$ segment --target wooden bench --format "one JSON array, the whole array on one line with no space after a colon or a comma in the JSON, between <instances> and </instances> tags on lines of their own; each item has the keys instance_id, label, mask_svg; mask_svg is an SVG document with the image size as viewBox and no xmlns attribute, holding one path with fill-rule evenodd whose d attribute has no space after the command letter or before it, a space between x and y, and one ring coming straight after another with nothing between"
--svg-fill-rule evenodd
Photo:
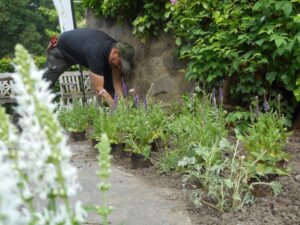
<instances>
[{"instance_id":1,"label":"wooden bench","mask_svg":"<svg viewBox=\"0 0 300 225\"><path fill-rule=\"evenodd\" d=\"M65 104L71 100L79 99L83 99L84 98L89 99L93 98L93 91L91 87L90 76L88 71L83 71L84 89L84 93L83 90L82 85L81 76L79 71L75 71L71 72L66 72L61 75L59 79L61 98L61 104Z\"/></svg>"},{"instance_id":2,"label":"wooden bench","mask_svg":"<svg viewBox=\"0 0 300 225\"><path fill-rule=\"evenodd\" d=\"M61 104L65 104L71 100L82 98L84 97L83 89L81 83L81 76L79 71L74 71L72 72L66 72L61 75L59 79L59 83L61 96ZM0 104L10 103L14 103L16 102L12 88L13 84L12 73L0 73ZM84 70L83 75L85 95L86 99L93 98L93 93L90 82L90 77L88 72Z\"/></svg>"},{"instance_id":3,"label":"wooden bench","mask_svg":"<svg viewBox=\"0 0 300 225\"><path fill-rule=\"evenodd\" d=\"M12 73L1 73L0 76L0 104L11 103L15 103L16 101L14 97L13 91L12 89L13 81L12 77Z\"/></svg>"}]
</instances>

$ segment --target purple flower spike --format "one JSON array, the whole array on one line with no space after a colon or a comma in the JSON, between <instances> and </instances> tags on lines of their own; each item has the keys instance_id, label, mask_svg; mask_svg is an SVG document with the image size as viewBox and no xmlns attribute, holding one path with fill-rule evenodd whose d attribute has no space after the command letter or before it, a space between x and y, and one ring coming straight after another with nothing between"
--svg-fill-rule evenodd
<instances>
[{"instance_id":1,"label":"purple flower spike","mask_svg":"<svg viewBox=\"0 0 300 225\"><path fill-rule=\"evenodd\" d=\"M263 102L264 111L267 112L270 110L269 103L268 104L266 93L264 93L264 104Z\"/></svg>"},{"instance_id":2,"label":"purple flower spike","mask_svg":"<svg viewBox=\"0 0 300 225\"><path fill-rule=\"evenodd\" d=\"M260 113L259 110L259 101L258 96L255 96L256 103L254 104L256 104L255 113L256 117L258 118Z\"/></svg>"},{"instance_id":3,"label":"purple flower spike","mask_svg":"<svg viewBox=\"0 0 300 225\"><path fill-rule=\"evenodd\" d=\"M144 97L143 100L144 107L147 111L148 106L146 97Z\"/></svg>"},{"instance_id":4,"label":"purple flower spike","mask_svg":"<svg viewBox=\"0 0 300 225\"><path fill-rule=\"evenodd\" d=\"M114 102L112 108L112 112L114 112L117 107L118 101L118 95L114 95Z\"/></svg>"},{"instance_id":5,"label":"purple flower spike","mask_svg":"<svg viewBox=\"0 0 300 225\"><path fill-rule=\"evenodd\" d=\"M128 95L127 91L127 87L123 77L122 76L122 81L123 93L124 97L127 97Z\"/></svg>"},{"instance_id":6,"label":"purple flower spike","mask_svg":"<svg viewBox=\"0 0 300 225\"><path fill-rule=\"evenodd\" d=\"M213 105L216 106L216 90L217 89L213 88L212 93L212 97Z\"/></svg>"},{"instance_id":7,"label":"purple flower spike","mask_svg":"<svg viewBox=\"0 0 300 225\"><path fill-rule=\"evenodd\" d=\"M139 99L138 95L135 95L134 98L134 103L135 107L138 107L139 103Z\"/></svg>"},{"instance_id":8,"label":"purple flower spike","mask_svg":"<svg viewBox=\"0 0 300 225\"><path fill-rule=\"evenodd\" d=\"M222 106L223 102L223 89L220 85L219 92L219 102Z\"/></svg>"},{"instance_id":9,"label":"purple flower spike","mask_svg":"<svg viewBox=\"0 0 300 225\"><path fill-rule=\"evenodd\" d=\"M177 0L170 0L170 2L173 6L174 5L177 3Z\"/></svg>"}]
</instances>

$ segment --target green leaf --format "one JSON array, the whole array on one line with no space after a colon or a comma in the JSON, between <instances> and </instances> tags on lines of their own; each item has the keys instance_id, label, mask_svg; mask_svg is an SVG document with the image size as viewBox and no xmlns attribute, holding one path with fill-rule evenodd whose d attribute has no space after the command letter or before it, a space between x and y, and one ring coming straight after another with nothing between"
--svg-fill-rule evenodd
<instances>
[{"instance_id":1,"label":"green leaf","mask_svg":"<svg viewBox=\"0 0 300 225\"><path fill-rule=\"evenodd\" d=\"M178 37L175 39L175 43L179 46L180 46L182 42L181 43L181 39L182 38Z\"/></svg>"},{"instance_id":2,"label":"green leaf","mask_svg":"<svg viewBox=\"0 0 300 225\"><path fill-rule=\"evenodd\" d=\"M171 13L171 11L166 11L165 15L164 13L165 18L169 18Z\"/></svg>"},{"instance_id":3,"label":"green leaf","mask_svg":"<svg viewBox=\"0 0 300 225\"><path fill-rule=\"evenodd\" d=\"M273 82L276 78L277 73L275 72L268 72L266 75L266 79L270 85L271 84L273 83Z\"/></svg>"},{"instance_id":4,"label":"green leaf","mask_svg":"<svg viewBox=\"0 0 300 225\"><path fill-rule=\"evenodd\" d=\"M292 10L292 5L289 1L285 1L285 2L282 7L282 9L286 17L287 15L287 17L291 14Z\"/></svg>"},{"instance_id":5,"label":"green leaf","mask_svg":"<svg viewBox=\"0 0 300 225\"><path fill-rule=\"evenodd\" d=\"M138 31L142 33L143 32L145 27L143 26L139 26L138 29Z\"/></svg>"},{"instance_id":6,"label":"green leaf","mask_svg":"<svg viewBox=\"0 0 300 225\"><path fill-rule=\"evenodd\" d=\"M255 43L260 46L262 46L265 41L265 39L261 39L255 42Z\"/></svg>"}]
</instances>

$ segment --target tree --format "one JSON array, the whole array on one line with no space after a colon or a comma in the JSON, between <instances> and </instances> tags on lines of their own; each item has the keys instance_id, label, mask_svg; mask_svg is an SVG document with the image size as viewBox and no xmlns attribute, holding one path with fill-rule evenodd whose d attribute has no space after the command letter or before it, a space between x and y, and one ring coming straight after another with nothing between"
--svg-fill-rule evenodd
<instances>
[{"instance_id":1,"label":"tree","mask_svg":"<svg viewBox=\"0 0 300 225\"><path fill-rule=\"evenodd\" d=\"M49 31L59 32L58 20L57 16L53 16L55 9L52 0L13 0L9 1L5 0L0 0L0 12L1 10L0 19L0 58L13 55L15 45L19 43L26 47L32 54L43 54L49 40Z\"/></svg>"}]
</instances>

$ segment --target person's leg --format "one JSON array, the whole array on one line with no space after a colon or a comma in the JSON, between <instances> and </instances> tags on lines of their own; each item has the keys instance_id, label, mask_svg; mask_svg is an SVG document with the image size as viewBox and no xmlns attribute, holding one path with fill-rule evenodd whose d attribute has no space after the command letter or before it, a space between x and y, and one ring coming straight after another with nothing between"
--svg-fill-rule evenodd
<instances>
[{"instance_id":1,"label":"person's leg","mask_svg":"<svg viewBox=\"0 0 300 225\"><path fill-rule=\"evenodd\" d=\"M53 87L55 83L59 78L59 76L71 66L74 64L71 62L63 56L61 52L58 48L59 47L56 47L49 50L48 51L48 55L46 63L46 69L43 75L43 79L44 79L51 82L50 88L51 87Z\"/></svg>"}]
</instances>

